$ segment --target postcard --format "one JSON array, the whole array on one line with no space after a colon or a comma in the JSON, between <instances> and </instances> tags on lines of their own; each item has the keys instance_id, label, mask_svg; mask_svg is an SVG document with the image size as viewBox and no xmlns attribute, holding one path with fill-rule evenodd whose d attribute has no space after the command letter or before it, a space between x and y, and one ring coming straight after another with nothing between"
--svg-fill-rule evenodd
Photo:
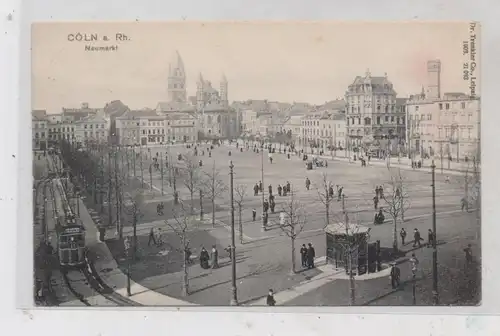
<instances>
[{"instance_id":1,"label":"postcard","mask_svg":"<svg viewBox=\"0 0 500 336\"><path fill-rule=\"evenodd\" d=\"M481 277L480 24L470 22L128 22L33 23L32 29L33 260L33 294L35 305L64 307L181 306L472 306L481 304Z\"/></svg>"}]
</instances>

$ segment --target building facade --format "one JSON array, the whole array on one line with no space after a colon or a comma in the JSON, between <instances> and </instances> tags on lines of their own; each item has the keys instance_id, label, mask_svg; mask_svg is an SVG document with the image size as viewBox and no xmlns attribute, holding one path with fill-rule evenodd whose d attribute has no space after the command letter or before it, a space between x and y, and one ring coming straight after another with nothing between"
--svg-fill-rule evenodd
<instances>
[{"instance_id":1,"label":"building facade","mask_svg":"<svg viewBox=\"0 0 500 336\"><path fill-rule=\"evenodd\" d=\"M299 145L325 148L345 148L347 138L347 134L345 116L343 113L337 113L329 111L324 111L320 112L314 113L302 117L300 134L298 140Z\"/></svg>"},{"instance_id":2,"label":"building facade","mask_svg":"<svg viewBox=\"0 0 500 336\"><path fill-rule=\"evenodd\" d=\"M454 160L462 160L466 158L479 157L480 129L480 98L472 97L462 93L445 93L441 99L429 99L424 96L413 96L408 102L407 108L408 112L408 124L409 152L414 155L429 156L439 158L443 157Z\"/></svg>"},{"instance_id":3,"label":"building facade","mask_svg":"<svg viewBox=\"0 0 500 336\"><path fill-rule=\"evenodd\" d=\"M46 150L48 147L48 126L47 115L45 110L33 110L32 113L32 146L34 150Z\"/></svg>"},{"instance_id":4,"label":"building facade","mask_svg":"<svg viewBox=\"0 0 500 336\"><path fill-rule=\"evenodd\" d=\"M398 103L396 91L386 75L383 77L374 77L368 70L364 77L357 76L347 90L345 95L346 109L346 122L348 137L348 144L351 148L366 147L392 148L393 145L404 141L406 120L404 103ZM388 143L383 145L385 139Z\"/></svg>"},{"instance_id":5,"label":"building facade","mask_svg":"<svg viewBox=\"0 0 500 336\"><path fill-rule=\"evenodd\" d=\"M116 118L116 124L119 142L120 145L131 145L154 146L170 143L183 142L181 143L196 142L198 139L198 132L197 119L193 114L174 112L163 114L158 113L156 110L132 110Z\"/></svg>"}]
</instances>

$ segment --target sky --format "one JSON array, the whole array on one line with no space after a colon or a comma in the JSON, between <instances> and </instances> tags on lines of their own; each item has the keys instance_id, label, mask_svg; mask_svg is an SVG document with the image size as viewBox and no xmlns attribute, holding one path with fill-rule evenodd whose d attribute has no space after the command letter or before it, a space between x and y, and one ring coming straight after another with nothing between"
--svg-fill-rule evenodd
<instances>
[{"instance_id":1,"label":"sky","mask_svg":"<svg viewBox=\"0 0 500 336\"><path fill-rule=\"evenodd\" d=\"M196 94L196 81L200 72L217 88L223 73L227 77L229 100L264 99L287 102L305 102L316 104L342 97L356 76L364 76L368 68L372 76L388 76L400 98L420 92L422 85L426 85L426 61L437 58L442 62L441 92L469 92L469 82L463 79L462 67L469 57L462 54L463 42L469 40L469 25L465 22L400 22L396 23L328 22L118 22L83 23L36 23L32 27L32 109L46 109L48 113L59 113L62 107L79 107L82 102L88 102L91 107L101 107L113 100L120 100L131 108L155 107L159 101L167 101L167 80L169 67L177 50L183 59L187 76L188 97ZM83 35L97 34L99 41L69 41L68 35ZM85 46L118 46L117 51L85 51ZM115 41L117 32L126 35L129 40ZM102 40L105 35L109 41Z\"/></svg>"}]
</instances>

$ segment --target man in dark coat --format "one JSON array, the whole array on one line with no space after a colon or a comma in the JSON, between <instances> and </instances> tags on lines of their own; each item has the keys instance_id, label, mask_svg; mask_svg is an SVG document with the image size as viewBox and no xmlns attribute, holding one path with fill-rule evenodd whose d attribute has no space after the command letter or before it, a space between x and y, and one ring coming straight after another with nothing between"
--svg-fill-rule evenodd
<instances>
[{"instance_id":1,"label":"man in dark coat","mask_svg":"<svg viewBox=\"0 0 500 336\"><path fill-rule=\"evenodd\" d=\"M315 250L311 243L308 244L307 255L307 265L308 269L314 268L315 267L314 262L315 254Z\"/></svg>"},{"instance_id":2,"label":"man in dark coat","mask_svg":"<svg viewBox=\"0 0 500 336\"><path fill-rule=\"evenodd\" d=\"M256 219L256 209L254 209L256 208L252 209L252 221L255 221Z\"/></svg>"},{"instance_id":3,"label":"man in dark coat","mask_svg":"<svg viewBox=\"0 0 500 336\"><path fill-rule=\"evenodd\" d=\"M269 202L266 200L268 199L266 199L263 204L263 208L264 212L267 212L269 209Z\"/></svg>"},{"instance_id":4,"label":"man in dark coat","mask_svg":"<svg viewBox=\"0 0 500 336\"><path fill-rule=\"evenodd\" d=\"M207 250L203 247L202 248L200 254L199 261L200 259L200 266L204 269L208 269L209 267L209 258L210 258Z\"/></svg>"},{"instance_id":5,"label":"man in dark coat","mask_svg":"<svg viewBox=\"0 0 500 336\"><path fill-rule=\"evenodd\" d=\"M276 302L274 298L274 294L272 289L270 289L266 299L266 304L269 306L275 306Z\"/></svg>"},{"instance_id":6,"label":"man in dark coat","mask_svg":"<svg viewBox=\"0 0 500 336\"><path fill-rule=\"evenodd\" d=\"M302 246L300 250L301 260L302 267L307 267L307 249L305 244L302 244Z\"/></svg>"},{"instance_id":7,"label":"man in dark coat","mask_svg":"<svg viewBox=\"0 0 500 336\"><path fill-rule=\"evenodd\" d=\"M263 190L263 185L262 181L259 181L258 187L259 185L259 191L262 192Z\"/></svg>"},{"instance_id":8,"label":"man in dark coat","mask_svg":"<svg viewBox=\"0 0 500 336\"><path fill-rule=\"evenodd\" d=\"M269 185L268 188L269 195L272 195L272 185Z\"/></svg>"},{"instance_id":9,"label":"man in dark coat","mask_svg":"<svg viewBox=\"0 0 500 336\"><path fill-rule=\"evenodd\" d=\"M432 230L430 229L428 229L428 248L433 247L434 241L434 234Z\"/></svg>"},{"instance_id":10,"label":"man in dark coat","mask_svg":"<svg viewBox=\"0 0 500 336\"><path fill-rule=\"evenodd\" d=\"M328 189L328 193L330 198L332 198L334 195L334 190L332 185L330 184L329 188Z\"/></svg>"},{"instance_id":11,"label":"man in dark coat","mask_svg":"<svg viewBox=\"0 0 500 336\"><path fill-rule=\"evenodd\" d=\"M287 181L286 188L287 188L287 192L288 194L291 190L291 185L289 181Z\"/></svg>"},{"instance_id":12,"label":"man in dark coat","mask_svg":"<svg viewBox=\"0 0 500 336\"><path fill-rule=\"evenodd\" d=\"M400 233L400 235L403 247L405 245L405 241L407 234L407 233L404 228L401 228Z\"/></svg>"},{"instance_id":13,"label":"man in dark coat","mask_svg":"<svg viewBox=\"0 0 500 336\"><path fill-rule=\"evenodd\" d=\"M418 247L421 247L421 241L422 239L419 231L416 227L414 230L414 240L413 247L416 247L418 243Z\"/></svg>"},{"instance_id":14,"label":"man in dark coat","mask_svg":"<svg viewBox=\"0 0 500 336\"><path fill-rule=\"evenodd\" d=\"M282 196L282 189L281 185L278 185L277 189L279 197L280 196Z\"/></svg>"},{"instance_id":15,"label":"man in dark coat","mask_svg":"<svg viewBox=\"0 0 500 336\"><path fill-rule=\"evenodd\" d=\"M466 264L468 264L472 263L472 253L471 244L468 244L466 248L463 250L465 253Z\"/></svg>"},{"instance_id":16,"label":"man in dark coat","mask_svg":"<svg viewBox=\"0 0 500 336\"><path fill-rule=\"evenodd\" d=\"M311 183L309 179L310 178L306 178L305 183L306 189L308 190L310 189L310 185Z\"/></svg>"},{"instance_id":17,"label":"man in dark coat","mask_svg":"<svg viewBox=\"0 0 500 336\"><path fill-rule=\"evenodd\" d=\"M393 289L395 289L399 287L400 283L400 269L395 265L397 264L393 263L391 269L390 275L391 279L391 284Z\"/></svg>"},{"instance_id":18,"label":"man in dark coat","mask_svg":"<svg viewBox=\"0 0 500 336\"><path fill-rule=\"evenodd\" d=\"M254 187L254 196L257 196L259 191L259 187L257 183L256 183Z\"/></svg>"}]
</instances>

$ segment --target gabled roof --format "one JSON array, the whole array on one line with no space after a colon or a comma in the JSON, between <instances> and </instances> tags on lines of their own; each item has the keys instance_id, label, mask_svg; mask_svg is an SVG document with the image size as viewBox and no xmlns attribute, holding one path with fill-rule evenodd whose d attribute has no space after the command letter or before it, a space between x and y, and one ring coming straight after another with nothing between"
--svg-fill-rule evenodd
<instances>
[{"instance_id":1,"label":"gabled roof","mask_svg":"<svg viewBox=\"0 0 500 336\"><path fill-rule=\"evenodd\" d=\"M194 112L195 108L187 103L183 102L159 102L156 108L156 111L161 113L180 112Z\"/></svg>"},{"instance_id":2,"label":"gabled roof","mask_svg":"<svg viewBox=\"0 0 500 336\"><path fill-rule=\"evenodd\" d=\"M125 113L130 110L129 107L119 100L115 100L106 104L103 110L105 114L113 117L117 117L121 116Z\"/></svg>"},{"instance_id":3,"label":"gabled roof","mask_svg":"<svg viewBox=\"0 0 500 336\"><path fill-rule=\"evenodd\" d=\"M155 117L160 116L157 111L150 109L143 109L139 110L130 110L125 113L120 117L118 118L123 119L134 119L144 117Z\"/></svg>"},{"instance_id":4,"label":"gabled roof","mask_svg":"<svg viewBox=\"0 0 500 336\"><path fill-rule=\"evenodd\" d=\"M32 110L32 119L40 120L44 120L47 116L46 110Z\"/></svg>"},{"instance_id":5,"label":"gabled roof","mask_svg":"<svg viewBox=\"0 0 500 336\"><path fill-rule=\"evenodd\" d=\"M206 112L224 111L227 109L220 104L215 102L211 102L202 109Z\"/></svg>"}]
</instances>

